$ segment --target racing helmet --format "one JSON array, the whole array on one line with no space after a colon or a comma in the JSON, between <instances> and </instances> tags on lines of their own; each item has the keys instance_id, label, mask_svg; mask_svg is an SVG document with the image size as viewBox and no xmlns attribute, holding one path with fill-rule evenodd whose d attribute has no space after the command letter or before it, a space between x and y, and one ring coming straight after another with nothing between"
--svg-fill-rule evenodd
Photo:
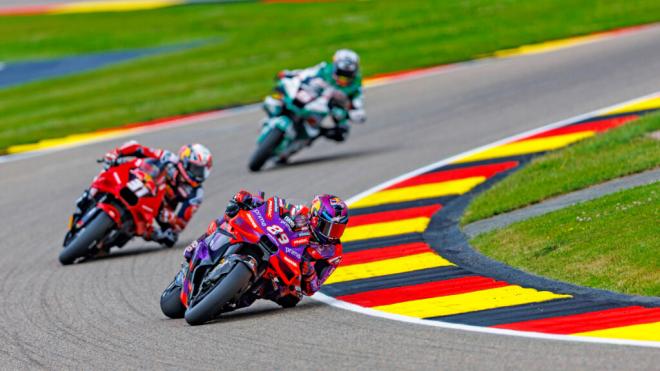
<instances>
[{"instance_id":1,"label":"racing helmet","mask_svg":"<svg viewBox=\"0 0 660 371\"><path fill-rule=\"evenodd\" d=\"M211 152L203 145L197 143L182 146L178 153L179 161L177 166L179 170L179 174L189 183L194 186L197 186L206 180L210 173L213 163Z\"/></svg>"},{"instance_id":2,"label":"racing helmet","mask_svg":"<svg viewBox=\"0 0 660 371\"><path fill-rule=\"evenodd\" d=\"M324 194L315 196L312 202L309 213L309 223L311 231L319 242L324 243L337 243L343 234L349 219L348 214L348 207L345 202L338 197L331 195Z\"/></svg>"},{"instance_id":3,"label":"racing helmet","mask_svg":"<svg viewBox=\"0 0 660 371\"><path fill-rule=\"evenodd\" d=\"M355 79L359 71L359 57L356 52L349 49L341 49L336 51L333 57L333 72L332 76L338 86L346 87L350 85Z\"/></svg>"}]
</instances>

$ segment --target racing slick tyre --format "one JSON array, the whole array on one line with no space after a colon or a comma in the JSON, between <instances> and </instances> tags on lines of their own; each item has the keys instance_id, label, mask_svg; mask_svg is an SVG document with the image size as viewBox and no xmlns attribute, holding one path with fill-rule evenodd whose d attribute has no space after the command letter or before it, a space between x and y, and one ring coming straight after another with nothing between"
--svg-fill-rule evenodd
<instances>
[{"instance_id":1,"label":"racing slick tyre","mask_svg":"<svg viewBox=\"0 0 660 371\"><path fill-rule=\"evenodd\" d=\"M252 273L248 267L243 263L237 262L235 266L227 274L200 302L190 305L186 311L184 316L187 323L194 326L203 324L215 318L219 313L223 306L244 288L248 285L252 277Z\"/></svg>"},{"instance_id":2,"label":"racing slick tyre","mask_svg":"<svg viewBox=\"0 0 660 371\"><path fill-rule=\"evenodd\" d=\"M87 256L90 251L90 247L103 238L108 230L114 225L114 221L104 212L99 212L85 227L74 236L71 239L59 256L59 261L64 265L68 265L73 263L79 258Z\"/></svg>"},{"instance_id":3,"label":"racing slick tyre","mask_svg":"<svg viewBox=\"0 0 660 371\"><path fill-rule=\"evenodd\" d=\"M275 149L279 144L284 136L284 132L278 129L272 129L267 135L261 143L259 143L249 162L249 169L255 172L260 170L265 163L272 155Z\"/></svg>"},{"instance_id":4,"label":"racing slick tyre","mask_svg":"<svg viewBox=\"0 0 660 371\"><path fill-rule=\"evenodd\" d=\"M171 284L164 290L161 296L160 302L160 306L162 311L166 316L170 318L175 319L183 318L186 310L186 308L181 301L180 297L181 293L181 288L174 279Z\"/></svg>"}]
</instances>

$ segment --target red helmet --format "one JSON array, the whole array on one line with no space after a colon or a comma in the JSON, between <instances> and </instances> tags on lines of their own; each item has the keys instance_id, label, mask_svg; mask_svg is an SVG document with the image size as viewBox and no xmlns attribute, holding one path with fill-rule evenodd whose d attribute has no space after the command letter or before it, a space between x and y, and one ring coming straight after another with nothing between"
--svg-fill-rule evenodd
<instances>
[{"instance_id":1,"label":"red helmet","mask_svg":"<svg viewBox=\"0 0 660 371\"><path fill-rule=\"evenodd\" d=\"M206 180L210 173L213 163L211 152L204 146L200 144L190 144L181 147L178 153L179 161L178 166L179 172L184 179L193 186L197 186Z\"/></svg>"},{"instance_id":2,"label":"red helmet","mask_svg":"<svg viewBox=\"0 0 660 371\"><path fill-rule=\"evenodd\" d=\"M331 195L316 195L312 202L310 210L310 220L309 222L312 232L319 242L324 243L337 243L343 234L349 219L348 214L348 206L338 197Z\"/></svg>"}]
</instances>

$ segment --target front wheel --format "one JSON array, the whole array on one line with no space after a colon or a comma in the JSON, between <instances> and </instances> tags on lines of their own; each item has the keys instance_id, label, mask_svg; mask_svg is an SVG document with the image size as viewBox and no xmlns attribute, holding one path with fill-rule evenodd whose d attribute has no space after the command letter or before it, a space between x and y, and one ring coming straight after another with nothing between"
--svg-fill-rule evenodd
<instances>
[{"instance_id":1,"label":"front wheel","mask_svg":"<svg viewBox=\"0 0 660 371\"><path fill-rule=\"evenodd\" d=\"M274 151L280 143L284 136L284 132L274 127L258 145L249 162L249 169L252 171L259 171L268 159L272 156Z\"/></svg>"},{"instance_id":2,"label":"front wheel","mask_svg":"<svg viewBox=\"0 0 660 371\"><path fill-rule=\"evenodd\" d=\"M193 305L189 306L184 315L186 322L191 325L200 325L209 321L216 317L224 305L237 295L240 291L248 285L252 277L252 273L246 265L240 262L236 262L235 266L231 270L201 301Z\"/></svg>"},{"instance_id":3,"label":"front wheel","mask_svg":"<svg viewBox=\"0 0 660 371\"><path fill-rule=\"evenodd\" d=\"M161 296L160 302L160 306L163 313L168 317L174 319L183 318L185 313L186 309L181 300L181 286L178 284L176 278L164 291Z\"/></svg>"},{"instance_id":4,"label":"front wheel","mask_svg":"<svg viewBox=\"0 0 660 371\"><path fill-rule=\"evenodd\" d=\"M73 263L78 259L88 255L91 247L103 238L108 230L114 225L114 221L104 212L101 211L80 231L76 235L71 238L69 242L59 256L59 261L64 265L68 265Z\"/></svg>"}]
</instances>

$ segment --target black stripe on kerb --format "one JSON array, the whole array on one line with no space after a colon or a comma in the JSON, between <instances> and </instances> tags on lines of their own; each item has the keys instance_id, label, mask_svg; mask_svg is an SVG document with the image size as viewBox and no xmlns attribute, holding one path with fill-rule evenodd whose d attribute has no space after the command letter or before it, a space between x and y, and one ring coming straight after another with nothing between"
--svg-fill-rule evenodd
<instances>
[{"instance_id":1,"label":"black stripe on kerb","mask_svg":"<svg viewBox=\"0 0 660 371\"><path fill-rule=\"evenodd\" d=\"M478 326L493 326L510 323L570 315L622 307L629 305L624 303L609 301L596 301L587 299L575 298L568 298L564 299L558 299L545 302L519 305L446 316L432 317L427 319Z\"/></svg>"},{"instance_id":2,"label":"black stripe on kerb","mask_svg":"<svg viewBox=\"0 0 660 371\"><path fill-rule=\"evenodd\" d=\"M408 233L410 234L405 234L385 237L368 239L351 242L349 242L342 244L343 250L345 252L353 252L366 250L370 249L386 247L415 242L423 242L422 233Z\"/></svg>"},{"instance_id":3,"label":"black stripe on kerb","mask_svg":"<svg viewBox=\"0 0 660 371\"><path fill-rule=\"evenodd\" d=\"M321 288L321 292L334 297L381 289L386 289L419 284L436 281L441 281L456 278L475 275L473 273L459 267L453 266L446 266L419 270L397 274L368 278L325 285Z\"/></svg>"},{"instance_id":4,"label":"black stripe on kerb","mask_svg":"<svg viewBox=\"0 0 660 371\"><path fill-rule=\"evenodd\" d=\"M388 211L400 210L410 208L433 205L442 205L451 201L458 196L447 196L423 199L395 203L391 203L369 207L357 208L349 208L349 217Z\"/></svg>"}]
</instances>

